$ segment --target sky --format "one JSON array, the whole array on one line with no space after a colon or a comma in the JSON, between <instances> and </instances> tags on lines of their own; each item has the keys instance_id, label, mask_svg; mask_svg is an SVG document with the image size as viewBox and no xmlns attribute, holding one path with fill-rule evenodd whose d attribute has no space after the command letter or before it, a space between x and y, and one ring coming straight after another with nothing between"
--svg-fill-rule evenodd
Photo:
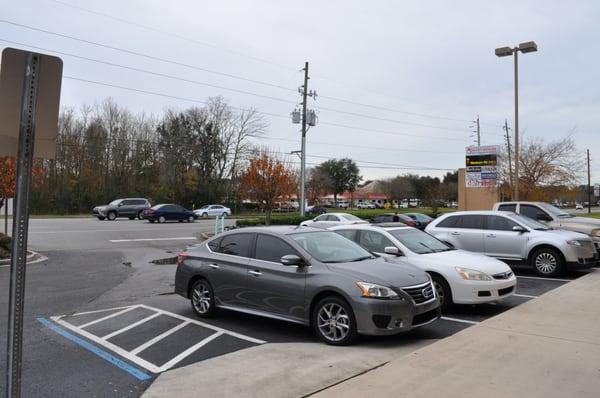
<instances>
[{"instance_id":1,"label":"sky","mask_svg":"<svg viewBox=\"0 0 600 398\"><path fill-rule=\"evenodd\" d=\"M473 121L480 116L482 145L505 145L503 126L505 119L512 130L514 122L514 89L512 57L497 58L493 49L533 40L538 44L538 52L519 55L520 129L524 140L540 137L549 142L572 134L583 159L588 148L592 158L592 182L600 182L600 91L596 88L600 78L600 2L594 1L374 1L176 1L138 0L132 1L0 0L0 48L15 47L60 56L64 62L61 107L78 107L111 97L133 111L160 115L166 109L186 109L220 94L235 108L253 108L263 113L269 124L267 135L257 143L285 153L300 149L300 126L291 122L290 113L302 100L297 90L302 83L304 62L309 61L309 88L319 94L307 104L318 114L318 124L307 133L307 164L317 164L328 158L349 157L357 161L365 181L408 173L439 176L464 165L465 146L474 145ZM155 74L177 76L178 80Z\"/></svg>"}]
</instances>

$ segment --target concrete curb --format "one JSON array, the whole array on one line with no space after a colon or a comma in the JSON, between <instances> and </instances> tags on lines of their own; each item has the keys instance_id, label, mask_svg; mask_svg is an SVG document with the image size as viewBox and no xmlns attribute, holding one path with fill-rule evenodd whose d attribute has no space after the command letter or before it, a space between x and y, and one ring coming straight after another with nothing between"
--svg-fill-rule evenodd
<instances>
[{"instance_id":1,"label":"concrete curb","mask_svg":"<svg viewBox=\"0 0 600 398\"><path fill-rule=\"evenodd\" d=\"M37 263L44 261L48 259L46 256L42 255L39 253L32 250L27 250L31 253L27 256L27 265L29 265ZM0 262L0 267L9 267L11 259L7 259L1 259Z\"/></svg>"}]
</instances>

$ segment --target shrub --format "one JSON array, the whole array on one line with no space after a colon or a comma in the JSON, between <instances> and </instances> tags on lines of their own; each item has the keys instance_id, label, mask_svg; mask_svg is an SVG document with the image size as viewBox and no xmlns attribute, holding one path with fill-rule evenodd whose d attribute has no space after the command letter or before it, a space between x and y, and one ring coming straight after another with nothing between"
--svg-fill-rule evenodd
<instances>
[{"instance_id":1,"label":"shrub","mask_svg":"<svg viewBox=\"0 0 600 398\"><path fill-rule=\"evenodd\" d=\"M11 239L9 236L5 235L2 233L0 233L0 259L5 258L9 258L10 256L11 243Z\"/></svg>"},{"instance_id":2,"label":"shrub","mask_svg":"<svg viewBox=\"0 0 600 398\"><path fill-rule=\"evenodd\" d=\"M271 225L299 225L303 221L312 219L315 216L305 216L303 217L299 215L283 215L281 216L272 216L271 221ZM264 216L259 218L255 218L241 219L237 220L236 225L239 227L245 227L252 226L265 225L265 220Z\"/></svg>"}]
</instances>

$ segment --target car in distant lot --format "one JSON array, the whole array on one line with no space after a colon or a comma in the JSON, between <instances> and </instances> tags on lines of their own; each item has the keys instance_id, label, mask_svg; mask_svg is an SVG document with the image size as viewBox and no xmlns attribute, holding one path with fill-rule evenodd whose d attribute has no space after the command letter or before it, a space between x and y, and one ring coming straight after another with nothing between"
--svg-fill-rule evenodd
<instances>
[{"instance_id":1,"label":"car in distant lot","mask_svg":"<svg viewBox=\"0 0 600 398\"><path fill-rule=\"evenodd\" d=\"M222 205L217 204L215 205L206 205L192 211L199 217L207 218L208 217L212 217L231 216L232 213L230 208Z\"/></svg>"},{"instance_id":2,"label":"car in distant lot","mask_svg":"<svg viewBox=\"0 0 600 398\"><path fill-rule=\"evenodd\" d=\"M332 227L331 230L340 234L354 241L367 250L382 256L393 257L400 265L409 264L414 265L429 273L440 298L442 310L446 310L453 304L478 304L496 301L509 297L514 293L517 281L515 276L508 265L501 261L481 254L451 248L431 235L411 227L386 227L384 223L383 225L356 225Z\"/></svg>"},{"instance_id":3,"label":"car in distant lot","mask_svg":"<svg viewBox=\"0 0 600 398\"><path fill-rule=\"evenodd\" d=\"M376 205L372 203L361 202L356 205L357 209L376 209L377 207Z\"/></svg>"},{"instance_id":4,"label":"car in distant lot","mask_svg":"<svg viewBox=\"0 0 600 398\"><path fill-rule=\"evenodd\" d=\"M150 203L147 199L141 198L125 198L123 199L118 199L114 200L107 205L97 206L93 208L93 213L99 220L103 220L107 219L111 221L121 217L126 217L132 220L136 218L142 219L144 210L150 208Z\"/></svg>"},{"instance_id":5,"label":"car in distant lot","mask_svg":"<svg viewBox=\"0 0 600 398\"><path fill-rule=\"evenodd\" d=\"M305 210L306 214L314 214L318 215L322 214L327 213L327 208L326 208L322 206L307 206Z\"/></svg>"},{"instance_id":6,"label":"car in distant lot","mask_svg":"<svg viewBox=\"0 0 600 398\"><path fill-rule=\"evenodd\" d=\"M351 214L345 213L325 213L318 216L311 220L307 220L300 223L300 226L307 226L321 228L328 228L334 226L348 224L367 224L368 222L362 219Z\"/></svg>"},{"instance_id":7,"label":"car in distant lot","mask_svg":"<svg viewBox=\"0 0 600 398\"><path fill-rule=\"evenodd\" d=\"M144 211L144 218L148 220L151 224L155 222L164 223L168 221L176 221L183 222L181 221L193 222L199 217L192 211L186 209L179 205L173 204L158 204Z\"/></svg>"},{"instance_id":8,"label":"car in distant lot","mask_svg":"<svg viewBox=\"0 0 600 398\"><path fill-rule=\"evenodd\" d=\"M600 253L600 220L584 217L576 217L550 204L543 202L529 202L521 201L519 202L499 202L494 205L493 210L506 211L510 211L533 219L541 222L555 229L559 229L583 233L589 236L594 242L597 251Z\"/></svg>"},{"instance_id":9,"label":"car in distant lot","mask_svg":"<svg viewBox=\"0 0 600 398\"><path fill-rule=\"evenodd\" d=\"M374 224L389 223L396 223L400 222L408 226L419 228L421 227L421 223L404 214L400 213L385 213L373 217L370 222Z\"/></svg>"},{"instance_id":10,"label":"car in distant lot","mask_svg":"<svg viewBox=\"0 0 600 398\"><path fill-rule=\"evenodd\" d=\"M287 203L282 203L284 204L281 204L276 208L272 210L273 212L278 213L287 213L299 211L297 210L299 209L292 205Z\"/></svg>"},{"instance_id":11,"label":"car in distant lot","mask_svg":"<svg viewBox=\"0 0 600 398\"><path fill-rule=\"evenodd\" d=\"M376 257L355 243L331 231L289 226L255 227L221 234L203 243L192 246L178 256L174 292L190 300L193 311L200 317L211 317L220 309L233 310L312 326L320 340L330 345L348 345L354 343L359 334L372 335L391 335L431 323L440 317L439 301L430 277L418 268L408 265L402 267L392 266L384 258Z\"/></svg>"},{"instance_id":12,"label":"car in distant lot","mask_svg":"<svg viewBox=\"0 0 600 398\"><path fill-rule=\"evenodd\" d=\"M584 208L583 204L581 203L577 203L575 206L575 210L583 210Z\"/></svg>"},{"instance_id":13,"label":"car in distant lot","mask_svg":"<svg viewBox=\"0 0 600 398\"><path fill-rule=\"evenodd\" d=\"M553 230L546 225L532 219L511 212L497 211L470 211L452 213L444 215L435 220L427 226L426 231L440 240L447 243L456 248L485 254L509 262L528 263L540 276L551 277L558 276L568 268L590 268L598 263L598 254L591 239L584 234L563 230Z\"/></svg>"},{"instance_id":14,"label":"car in distant lot","mask_svg":"<svg viewBox=\"0 0 600 398\"><path fill-rule=\"evenodd\" d=\"M416 221L420 223L419 229L424 230L426 226L434 220L434 218L422 213L405 213L405 215Z\"/></svg>"}]
</instances>

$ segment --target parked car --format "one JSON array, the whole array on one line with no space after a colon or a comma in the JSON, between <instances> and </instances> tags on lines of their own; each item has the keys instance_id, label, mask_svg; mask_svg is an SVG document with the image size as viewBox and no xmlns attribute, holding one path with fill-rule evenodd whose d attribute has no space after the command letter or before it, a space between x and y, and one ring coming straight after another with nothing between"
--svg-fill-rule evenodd
<instances>
[{"instance_id":1,"label":"parked car","mask_svg":"<svg viewBox=\"0 0 600 398\"><path fill-rule=\"evenodd\" d=\"M405 215L416 221L420 223L419 229L424 230L426 226L434 220L435 219L425 214L419 213L406 213Z\"/></svg>"},{"instance_id":2,"label":"parked car","mask_svg":"<svg viewBox=\"0 0 600 398\"><path fill-rule=\"evenodd\" d=\"M472 211L446 214L435 220L427 226L426 231L441 240L456 248L482 253L494 257L510 262L527 263L541 276L550 277L557 276L568 268L583 267L590 267L596 265L599 256L590 238L583 234L562 230L553 230L546 225L532 219L511 212L493 211Z\"/></svg>"},{"instance_id":3,"label":"parked car","mask_svg":"<svg viewBox=\"0 0 600 398\"><path fill-rule=\"evenodd\" d=\"M375 204L371 203L361 202L356 205L357 209L375 209L377 208Z\"/></svg>"},{"instance_id":4,"label":"parked car","mask_svg":"<svg viewBox=\"0 0 600 398\"><path fill-rule=\"evenodd\" d=\"M322 206L308 206L305 210L306 214L314 214L318 215L322 214L327 213L327 208L326 208Z\"/></svg>"},{"instance_id":5,"label":"parked car","mask_svg":"<svg viewBox=\"0 0 600 398\"><path fill-rule=\"evenodd\" d=\"M123 199L117 199L111 202L107 205L97 206L93 208L93 213L99 220L103 220L107 219L112 221L120 217L126 217L132 220L136 218L142 219L144 210L150 208L150 203L147 199L141 198L125 198Z\"/></svg>"},{"instance_id":6,"label":"parked car","mask_svg":"<svg viewBox=\"0 0 600 398\"><path fill-rule=\"evenodd\" d=\"M579 203L578 202L575 206L575 210L583 210L584 208L583 204Z\"/></svg>"},{"instance_id":7,"label":"parked car","mask_svg":"<svg viewBox=\"0 0 600 398\"><path fill-rule=\"evenodd\" d=\"M281 204L276 208L272 210L273 212L286 213L295 212L299 210L291 204L287 204L283 203L285 204Z\"/></svg>"},{"instance_id":8,"label":"parked car","mask_svg":"<svg viewBox=\"0 0 600 398\"><path fill-rule=\"evenodd\" d=\"M351 214L345 213L326 213L318 216L311 220L307 220L300 223L301 226L307 226L321 228L327 228L338 225L349 224L367 224L368 222L357 217Z\"/></svg>"},{"instance_id":9,"label":"parked car","mask_svg":"<svg viewBox=\"0 0 600 398\"><path fill-rule=\"evenodd\" d=\"M480 254L452 248L434 237L426 233L411 227L384 227L377 225L351 225L330 228L334 231L354 241L370 252L383 256L394 257L399 264L409 264L414 265L429 273L440 298L442 310L448 309L451 304L477 304L495 301L509 297L514 293L517 280L509 266L499 260Z\"/></svg>"},{"instance_id":10,"label":"parked car","mask_svg":"<svg viewBox=\"0 0 600 398\"><path fill-rule=\"evenodd\" d=\"M353 344L358 334L375 335L388 335L406 331L433 322L440 316L439 301L430 277L424 272L414 266L392 267L384 258L376 257L355 243L331 231L288 226L247 228L218 235L204 243L192 246L179 255L175 279L175 292L191 300L191 307L199 317L212 317L218 309L227 309L309 325L313 327L318 337L327 344L338 345Z\"/></svg>"},{"instance_id":11,"label":"parked car","mask_svg":"<svg viewBox=\"0 0 600 398\"><path fill-rule=\"evenodd\" d=\"M495 204L493 208L495 210L514 212L541 222L555 229L560 229L582 233L588 235L594 242L596 249L600 254L600 220L583 217L576 217L552 205L542 202L500 202Z\"/></svg>"},{"instance_id":12,"label":"parked car","mask_svg":"<svg viewBox=\"0 0 600 398\"><path fill-rule=\"evenodd\" d=\"M205 205L193 211L197 216L205 218L210 217L227 216L231 216L232 213L230 208L222 205L217 204L215 205Z\"/></svg>"},{"instance_id":13,"label":"parked car","mask_svg":"<svg viewBox=\"0 0 600 398\"><path fill-rule=\"evenodd\" d=\"M408 226L419 228L421 227L421 223L404 214L394 213L386 213L375 216L371 220L372 224L389 223L395 223L400 222Z\"/></svg>"},{"instance_id":14,"label":"parked car","mask_svg":"<svg viewBox=\"0 0 600 398\"><path fill-rule=\"evenodd\" d=\"M168 221L177 221L181 222L183 221L192 222L199 217L192 211L186 209L179 205L173 204L158 204L144 211L144 218L148 219L150 223L154 223L156 221L159 223L164 223Z\"/></svg>"}]
</instances>

